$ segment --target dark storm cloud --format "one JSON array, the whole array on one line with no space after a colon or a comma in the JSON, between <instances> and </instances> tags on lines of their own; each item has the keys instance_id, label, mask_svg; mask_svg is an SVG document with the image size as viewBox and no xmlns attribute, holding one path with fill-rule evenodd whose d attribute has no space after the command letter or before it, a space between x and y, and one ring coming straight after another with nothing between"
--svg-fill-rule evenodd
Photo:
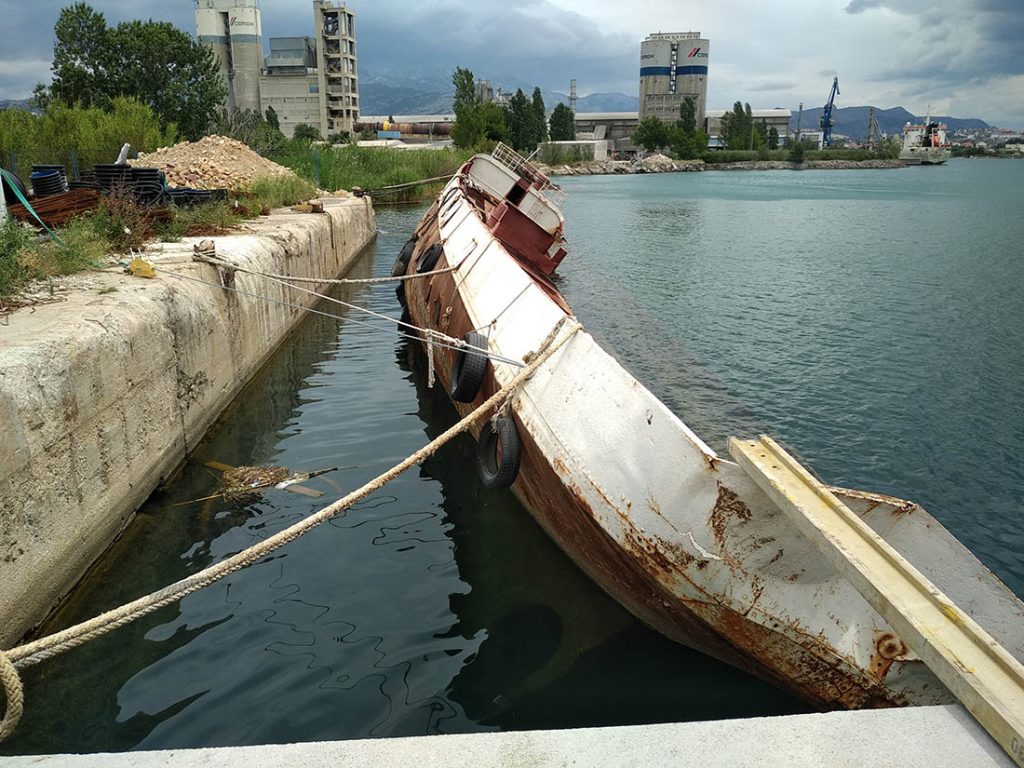
<instances>
[{"instance_id":1,"label":"dark storm cloud","mask_svg":"<svg viewBox=\"0 0 1024 768\"><path fill-rule=\"evenodd\" d=\"M956 85L983 81L990 76L1010 76L1024 74L1024 4L1019 0L965 0L936 7L935 3L918 0L854 0L844 9L849 13L857 14L872 9L887 9L917 21L918 31L907 38L904 45L889 58L889 65L870 78L877 81L895 79L934 80L941 84Z\"/></svg>"}]
</instances>

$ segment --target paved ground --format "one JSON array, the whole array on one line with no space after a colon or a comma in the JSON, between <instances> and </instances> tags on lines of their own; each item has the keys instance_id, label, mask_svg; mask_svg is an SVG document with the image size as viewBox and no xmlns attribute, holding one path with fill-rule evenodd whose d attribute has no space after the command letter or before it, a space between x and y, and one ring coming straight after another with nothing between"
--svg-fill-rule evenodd
<instances>
[{"instance_id":1,"label":"paved ground","mask_svg":"<svg viewBox=\"0 0 1024 768\"><path fill-rule=\"evenodd\" d=\"M61 755L0 758L2 768L254 768L279 768L411 766L418 768L497 768L614 767L699 766L703 768L890 768L1013 768L1013 763L959 705L821 714L726 721L570 730L497 733L226 748L83 755Z\"/></svg>"}]
</instances>

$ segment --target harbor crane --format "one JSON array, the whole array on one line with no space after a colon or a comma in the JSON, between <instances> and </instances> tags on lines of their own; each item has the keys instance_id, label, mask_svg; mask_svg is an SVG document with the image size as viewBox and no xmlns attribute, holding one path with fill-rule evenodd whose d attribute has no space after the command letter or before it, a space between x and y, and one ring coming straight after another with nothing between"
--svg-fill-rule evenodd
<instances>
[{"instance_id":1,"label":"harbor crane","mask_svg":"<svg viewBox=\"0 0 1024 768\"><path fill-rule=\"evenodd\" d=\"M832 146L832 129L834 121L832 114L834 106L835 97L840 94L837 75L834 79L829 98L824 107L820 122L820 126L822 133L822 148L828 148Z\"/></svg>"}]
</instances>

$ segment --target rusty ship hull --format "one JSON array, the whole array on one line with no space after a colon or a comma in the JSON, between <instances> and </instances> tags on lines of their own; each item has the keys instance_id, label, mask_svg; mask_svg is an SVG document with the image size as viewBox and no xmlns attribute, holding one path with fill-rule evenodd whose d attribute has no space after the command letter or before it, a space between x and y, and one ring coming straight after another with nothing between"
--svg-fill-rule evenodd
<instances>
[{"instance_id":1,"label":"rusty ship hull","mask_svg":"<svg viewBox=\"0 0 1024 768\"><path fill-rule=\"evenodd\" d=\"M644 622L670 638L765 679L824 709L949 703L956 700L879 615L737 465L719 456L583 330L562 330L573 335L516 394L509 404L523 453L512 491L560 548L604 590ZM525 187L545 202L555 194L535 170L477 155L461 169L422 218L395 273L435 272L431 276L405 281L399 291L412 324L460 339L472 330L485 334L490 360L474 401L453 403L464 416L509 381L519 369L494 358L528 361L571 310L546 275L561 258L561 214L553 219L522 194ZM915 503L866 492L832 488L839 498L1019 658L1024 658L1024 605L936 520ZM456 350L434 347L431 358L441 385L450 388ZM532 224L551 237L517 231ZM510 201L529 216L509 217Z\"/></svg>"}]
</instances>

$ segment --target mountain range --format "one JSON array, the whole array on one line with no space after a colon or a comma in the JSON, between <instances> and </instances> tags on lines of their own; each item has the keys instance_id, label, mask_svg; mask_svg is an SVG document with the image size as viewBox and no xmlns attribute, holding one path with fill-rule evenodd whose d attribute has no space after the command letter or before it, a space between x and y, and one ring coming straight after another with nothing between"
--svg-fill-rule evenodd
<instances>
[{"instance_id":1,"label":"mountain range","mask_svg":"<svg viewBox=\"0 0 1024 768\"><path fill-rule=\"evenodd\" d=\"M860 140L867 139L870 106L855 106L833 109L833 133ZM907 122L916 123L923 123L925 115L914 115L902 107L886 109L875 108L876 119L882 134L900 136L903 127ZM962 129L986 129L992 127L984 121L976 118L959 118L933 115L929 118L934 122L944 123L951 132ZM800 120L802 130L818 130L823 108L804 109ZM796 131L798 114L793 111L791 119L791 130Z\"/></svg>"}]
</instances>

